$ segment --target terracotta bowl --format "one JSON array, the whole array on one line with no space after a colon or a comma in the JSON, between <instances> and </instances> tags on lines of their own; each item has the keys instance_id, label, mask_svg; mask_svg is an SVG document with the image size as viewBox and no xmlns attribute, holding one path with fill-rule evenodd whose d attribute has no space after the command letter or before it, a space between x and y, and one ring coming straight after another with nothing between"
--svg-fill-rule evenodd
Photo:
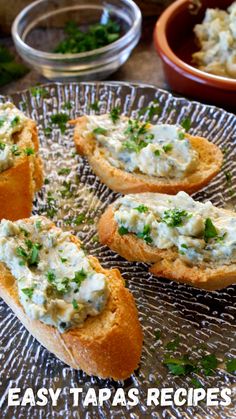
<instances>
[{"instance_id":1,"label":"terracotta bowl","mask_svg":"<svg viewBox=\"0 0 236 419\"><path fill-rule=\"evenodd\" d=\"M192 65L192 53L198 50L194 37L193 28L196 23L200 23L203 19L206 8L217 8L226 9L234 0L200 0L201 6L199 7L193 5L199 2L188 0L177 0L172 5L167 8L157 21L154 32L154 40L156 49L162 59L167 82L174 91L201 101L222 105L231 110L236 110L236 79L232 79L213 75L199 70Z\"/></svg>"}]
</instances>

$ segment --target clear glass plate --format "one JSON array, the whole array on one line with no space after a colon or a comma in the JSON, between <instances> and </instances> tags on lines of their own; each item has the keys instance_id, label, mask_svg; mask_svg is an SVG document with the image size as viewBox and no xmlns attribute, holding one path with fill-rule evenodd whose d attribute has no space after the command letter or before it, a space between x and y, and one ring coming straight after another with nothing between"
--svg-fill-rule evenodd
<instances>
[{"instance_id":1,"label":"clear glass plate","mask_svg":"<svg viewBox=\"0 0 236 419\"><path fill-rule=\"evenodd\" d=\"M154 98L159 100L161 113L154 121L173 123L179 122L187 116L191 118L191 133L203 136L216 143L225 153L225 161L221 173L206 188L193 196L202 201L210 200L218 206L233 208L236 203L233 190L236 174L235 152L236 132L236 120L235 116L217 108L174 97L169 93L151 86L114 82L110 83L51 84L44 87L47 94L33 96L29 90L6 97L0 97L2 101L11 100L37 122L47 182L37 196L34 205L34 213L46 214L48 198L54 198L56 210L51 215L56 224L66 229L71 230L83 240L85 248L92 254L97 256L104 267L118 267L135 297L144 333L144 344L140 368L125 382L116 383L88 376L82 372L71 369L58 360L38 343L25 329L4 302L0 301L0 353L1 363L0 382L1 388L0 397L1 413L4 418L100 418L137 418L141 417L160 418L208 418L212 417L235 418L235 394L229 407L207 407L203 402L197 407L146 407L147 388L180 387L192 388L191 377L176 377L169 373L162 363L167 351L165 347L166 343L178 336L181 342L173 355L178 357L188 351L197 358L203 353L214 353L221 362L213 376L195 375L204 387L231 388L236 384L235 376L225 372L223 364L225 358L236 356L236 290L233 285L219 292L206 292L160 278L152 277L144 263L129 263L97 242L96 223L106 206L118 196L100 182L84 159L76 155L73 143L73 128L68 126L64 134L55 125L49 137L45 135L45 128L49 127L51 114L61 112L69 114L70 118L92 111L90 105L99 99L102 113L119 104L123 112L135 115L136 110L148 105ZM139 405L132 407L113 407L110 399L103 407L85 406L74 407L69 392L70 387L82 387L84 395L91 386L98 392L99 388L109 387L113 392L120 386L127 392L131 387L139 388ZM56 408L50 402L44 407L7 407L7 395L9 387L33 388L35 392L40 388L63 388ZM62 168L69 168L71 173L64 175L58 174ZM161 331L160 340L155 339L156 331ZM77 226L72 220L82 214L77 220ZM229 171L233 175L231 180L227 175ZM69 102L72 109L66 109Z\"/></svg>"}]
</instances>

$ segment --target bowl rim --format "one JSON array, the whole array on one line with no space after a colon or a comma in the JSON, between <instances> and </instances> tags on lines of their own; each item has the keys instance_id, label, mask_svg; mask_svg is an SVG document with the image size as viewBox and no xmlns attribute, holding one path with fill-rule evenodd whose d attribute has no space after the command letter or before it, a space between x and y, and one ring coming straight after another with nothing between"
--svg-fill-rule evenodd
<instances>
[{"instance_id":1,"label":"bowl rim","mask_svg":"<svg viewBox=\"0 0 236 419\"><path fill-rule=\"evenodd\" d=\"M48 0L36 0L25 7L21 11L16 17L13 22L11 30L13 39L16 45L23 49L27 53L36 57L50 60L57 61L69 59L76 60L76 59L91 58L94 54L99 55L109 52L113 49L116 50L121 47L124 42L128 41L131 35L136 33L139 28L141 29L142 15L140 9L137 5L133 0L123 0L126 4L130 6L134 13L135 17L133 24L127 33L126 33L116 41L115 41L108 45L100 48L94 49L90 51L81 53L70 54L56 53L45 52L29 46L26 42L24 42L19 34L18 28L22 20L28 12L32 10L36 6ZM57 11L60 9L58 7Z\"/></svg>"},{"instance_id":2,"label":"bowl rim","mask_svg":"<svg viewBox=\"0 0 236 419\"><path fill-rule=\"evenodd\" d=\"M193 79L198 82L206 83L212 86L221 88L222 87L230 89L236 89L236 80L229 78L221 76L214 75L203 71L198 69L182 60L176 55L170 47L167 40L166 31L169 20L173 13L177 10L185 7L185 6L190 4L189 0L177 0L168 7L161 15L157 21L154 30L154 40L155 48L165 62L170 65L174 65L175 69L183 72L188 74Z\"/></svg>"}]
</instances>

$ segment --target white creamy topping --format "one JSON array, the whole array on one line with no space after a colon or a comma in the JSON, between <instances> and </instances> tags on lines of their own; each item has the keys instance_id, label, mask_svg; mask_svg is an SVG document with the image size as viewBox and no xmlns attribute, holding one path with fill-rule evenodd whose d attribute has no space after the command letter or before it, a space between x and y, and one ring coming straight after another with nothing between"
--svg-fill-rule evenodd
<instances>
[{"instance_id":1,"label":"white creamy topping","mask_svg":"<svg viewBox=\"0 0 236 419\"><path fill-rule=\"evenodd\" d=\"M201 70L221 76L236 78L236 1L226 11L218 9L207 9L202 24L197 24L194 29L198 42L201 48L201 50L193 54L193 59Z\"/></svg>"},{"instance_id":2,"label":"white creamy topping","mask_svg":"<svg viewBox=\"0 0 236 419\"><path fill-rule=\"evenodd\" d=\"M0 223L0 261L5 263L17 281L19 296L21 302L28 316L33 319L38 319L47 324L55 326L62 332L70 328L82 325L87 316L95 316L103 310L108 297L108 289L105 275L96 272L92 267L89 260L85 255L83 250L70 240L70 234L54 228L49 220L36 216L31 218L31 222L27 223L23 221L12 222L4 220Z\"/></svg>"},{"instance_id":3,"label":"white creamy topping","mask_svg":"<svg viewBox=\"0 0 236 419\"><path fill-rule=\"evenodd\" d=\"M152 176L172 178L181 178L197 169L198 161L198 153L193 149L189 140L185 135L185 130L180 126L165 124L153 125L133 120L121 116L114 124L108 114L98 116L94 115L87 116L88 120L87 129L84 133L85 136L92 133L100 145L107 160L114 166L130 172L140 172Z\"/></svg>"},{"instance_id":4,"label":"white creamy topping","mask_svg":"<svg viewBox=\"0 0 236 419\"><path fill-rule=\"evenodd\" d=\"M205 262L224 263L228 264L236 260L236 214L232 215L212 205L210 201L206 203L195 202L189 195L184 192L180 192L175 196L148 193L129 195L118 199L114 205L115 212L114 216L119 228L119 234L133 233L144 240L150 245L162 249L177 248L181 258L188 262L197 263Z\"/></svg>"},{"instance_id":5,"label":"white creamy topping","mask_svg":"<svg viewBox=\"0 0 236 419\"><path fill-rule=\"evenodd\" d=\"M27 119L26 116L11 103L7 102L8 103L1 103L0 106L0 173L5 170L12 166L14 161L14 157L18 154L14 148L13 134L20 131L23 127L24 124Z\"/></svg>"}]
</instances>

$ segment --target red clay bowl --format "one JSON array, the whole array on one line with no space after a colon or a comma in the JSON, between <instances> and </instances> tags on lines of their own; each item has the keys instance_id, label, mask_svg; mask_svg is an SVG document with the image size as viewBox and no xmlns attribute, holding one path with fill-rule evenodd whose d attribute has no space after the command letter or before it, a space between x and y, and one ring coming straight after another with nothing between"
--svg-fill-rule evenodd
<instances>
[{"instance_id":1,"label":"red clay bowl","mask_svg":"<svg viewBox=\"0 0 236 419\"><path fill-rule=\"evenodd\" d=\"M182 94L202 101L224 106L232 110L236 110L236 79L232 79L213 75L199 70L192 65L192 53L198 50L194 37L193 28L196 23L200 23L203 19L206 8L217 8L226 9L234 0L200 0L201 6L198 8L193 6L193 3L198 3L190 0L177 0L165 10L158 20L155 27L154 34L155 47L163 62L164 70L167 81L170 86L174 91Z\"/></svg>"}]
</instances>

